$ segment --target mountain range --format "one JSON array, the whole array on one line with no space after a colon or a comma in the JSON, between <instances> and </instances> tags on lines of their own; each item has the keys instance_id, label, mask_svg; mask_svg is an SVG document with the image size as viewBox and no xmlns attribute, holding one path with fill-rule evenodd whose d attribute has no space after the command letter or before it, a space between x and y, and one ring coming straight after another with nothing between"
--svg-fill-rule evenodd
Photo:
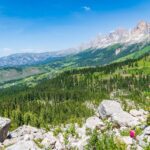
<instances>
[{"instance_id":1,"label":"mountain range","mask_svg":"<svg viewBox=\"0 0 150 150\"><path fill-rule=\"evenodd\" d=\"M118 29L106 35L98 36L93 40L76 48L72 48L65 50L53 52L39 53L25 53L15 54L5 57L0 57L0 88L4 85L10 86L15 84L26 83L30 85L36 84L37 82L46 78L51 78L56 75L56 74L66 70L82 68L89 67L101 66L109 64L116 62L120 62L129 59L136 59L146 54L146 53L150 53L150 34L149 30L150 28L150 24L141 20L133 30Z\"/></svg>"},{"instance_id":2,"label":"mountain range","mask_svg":"<svg viewBox=\"0 0 150 150\"><path fill-rule=\"evenodd\" d=\"M141 43L149 43L150 39L150 23L148 23L144 21L140 21L132 30L122 29L121 28L109 33L110 34L103 35L99 35L89 42L81 45L75 48L70 48L70 49L53 52L39 53L25 53L15 54L5 57L1 57L0 60L0 67L10 67L17 66L32 65L45 63L53 61L53 62L61 58L62 58L74 55L75 56L81 55L84 53L91 51L91 53L95 53L95 51L102 51L108 47L118 44L122 45L122 48L116 48L115 52L113 52L117 55L122 51L126 49L128 46ZM104 51L103 54L108 53ZM128 53L125 54L128 55Z\"/></svg>"}]
</instances>

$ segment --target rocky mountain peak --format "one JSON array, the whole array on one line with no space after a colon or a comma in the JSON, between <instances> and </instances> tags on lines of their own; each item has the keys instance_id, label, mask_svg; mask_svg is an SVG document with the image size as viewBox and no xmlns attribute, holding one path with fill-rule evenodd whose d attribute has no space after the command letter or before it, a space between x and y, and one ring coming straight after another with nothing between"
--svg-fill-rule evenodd
<instances>
[{"instance_id":1,"label":"rocky mountain peak","mask_svg":"<svg viewBox=\"0 0 150 150\"><path fill-rule=\"evenodd\" d=\"M149 23L145 21L140 21L137 25L133 30L133 34L148 34L150 29L150 23Z\"/></svg>"},{"instance_id":2,"label":"rocky mountain peak","mask_svg":"<svg viewBox=\"0 0 150 150\"><path fill-rule=\"evenodd\" d=\"M129 44L127 45L137 43L144 41L148 39L149 41L150 27L150 23L149 23L145 21L140 21L136 26L136 27L131 30L126 29L122 28L117 29L105 35L99 35L95 37L96 38L92 40L88 43L83 45L85 46L83 47L82 45L82 49L91 48L103 48L108 46L111 45L118 43Z\"/></svg>"}]
</instances>

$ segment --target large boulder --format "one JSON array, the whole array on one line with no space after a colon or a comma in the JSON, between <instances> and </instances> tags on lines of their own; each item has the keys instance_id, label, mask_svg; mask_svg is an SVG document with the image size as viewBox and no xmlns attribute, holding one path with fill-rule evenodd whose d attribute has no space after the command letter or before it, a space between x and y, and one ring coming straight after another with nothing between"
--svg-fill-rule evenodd
<instances>
[{"instance_id":1,"label":"large boulder","mask_svg":"<svg viewBox=\"0 0 150 150\"><path fill-rule=\"evenodd\" d=\"M123 111L119 112L121 113L114 113L111 118L112 118L112 121L120 125L121 126L129 127L133 127L140 124L137 119L127 112Z\"/></svg>"},{"instance_id":2,"label":"large boulder","mask_svg":"<svg viewBox=\"0 0 150 150\"><path fill-rule=\"evenodd\" d=\"M22 140L24 141L18 141L17 143L6 148L6 150L42 150L32 141L26 141Z\"/></svg>"},{"instance_id":3,"label":"large boulder","mask_svg":"<svg viewBox=\"0 0 150 150\"><path fill-rule=\"evenodd\" d=\"M103 126L104 126L104 124L98 117L94 116L92 117L91 117L86 120L86 125L85 123L86 128L88 128L94 130L95 128L99 128Z\"/></svg>"},{"instance_id":4,"label":"large boulder","mask_svg":"<svg viewBox=\"0 0 150 150\"><path fill-rule=\"evenodd\" d=\"M100 117L103 118L109 117L113 115L115 113L119 113L123 111L121 107L120 103L117 102L113 100L103 100L101 104L99 105L98 110Z\"/></svg>"},{"instance_id":5,"label":"large boulder","mask_svg":"<svg viewBox=\"0 0 150 150\"><path fill-rule=\"evenodd\" d=\"M4 118L0 117L0 142L2 142L6 139L8 131L10 126L11 120L7 118Z\"/></svg>"},{"instance_id":6,"label":"large boulder","mask_svg":"<svg viewBox=\"0 0 150 150\"><path fill-rule=\"evenodd\" d=\"M127 112L123 111L123 109L121 107L120 103L113 100L103 100L98 109L99 115L100 113L101 118L106 118L111 117L111 121L116 123L120 125L120 126L133 127L140 124L140 123L137 118L132 116L132 115Z\"/></svg>"}]
</instances>

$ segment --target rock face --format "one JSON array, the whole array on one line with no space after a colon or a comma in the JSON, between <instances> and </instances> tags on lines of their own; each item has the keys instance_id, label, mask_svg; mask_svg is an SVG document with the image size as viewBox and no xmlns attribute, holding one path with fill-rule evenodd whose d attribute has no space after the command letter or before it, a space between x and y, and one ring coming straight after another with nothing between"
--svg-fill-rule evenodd
<instances>
[{"instance_id":1,"label":"rock face","mask_svg":"<svg viewBox=\"0 0 150 150\"><path fill-rule=\"evenodd\" d=\"M10 127L10 123L11 123L10 119L0 117L0 142L2 142L6 139L9 127Z\"/></svg>"}]
</instances>

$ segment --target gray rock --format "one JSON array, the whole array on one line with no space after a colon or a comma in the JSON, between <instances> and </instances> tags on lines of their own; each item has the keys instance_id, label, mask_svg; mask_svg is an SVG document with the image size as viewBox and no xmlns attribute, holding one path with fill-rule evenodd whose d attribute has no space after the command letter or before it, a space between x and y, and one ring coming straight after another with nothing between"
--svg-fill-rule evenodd
<instances>
[{"instance_id":1,"label":"gray rock","mask_svg":"<svg viewBox=\"0 0 150 150\"><path fill-rule=\"evenodd\" d=\"M32 141L18 141L17 143L6 148L6 150L42 150Z\"/></svg>"},{"instance_id":2,"label":"gray rock","mask_svg":"<svg viewBox=\"0 0 150 150\"><path fill-rule=\"evenodd\" d=\"M112 121L120 125L121 126L129 127L133 127L140 124L137 119L130 114L124 111L123 111L119 113L114 113L112 116Z\"/></svg>"},{"instance_id":3,"label":"gray rock","mask_svg":"<svg viewBox=\"0 0 150 150\"><path fill-rule=\"evenodd\" d=\"M64 144L59 141L57 141L55 145L55 150L65 150L66 149L64 145Z\"/></svg>"},{"instance_id":4,"label":"gray rock","mask_svg":"<svg viewBox=\"0 0 150 150\"><path fill-rule=\"evenodd\" d=\"M126 145L130 145L133 144L133 139L132 138L128 136L124 136L123 138L122 136L122 140Z\"/></svg>"},{"instance_id":5,"label":"gray rock","mask_svg":"<svg viewBox=\"0 0 150 150\"><path fill-rule=\"evenodd\" d=\"M24 140L25 141L29 141L34 139L33 135L31 134L28 134L24 135L23 141Z\"/></svg>"},{"instance_id":6,"label":"gray rock","mask_svg":"<svg viewBox=\"0 0 150 150\"><path fill-rule=\"evenodd\" d=\"M88 141L90 137L89 136L85 136L85 137L75 142L75 141L71 143L71 147L78 150L83 150L86 148L84 148L88 143Z\"/></svg>"},{"instance_id":7,"label":"gray rock","mask_svg":"<svg viewBox=\"0 0 150 150\"><path fill-rule=\"evenodd\" d=\"M7 118L4 118L0 117L0 142L2 142L6 139L8 131L10 126L11 120Z\"/></svg>"},{"instance_id":8,"label":"gray rock","mask_svg":"<svg viewBox=\"0 0 150 150\"><path fill-rule=\"evenodd\" d=\"M3 143L4 146L7 147L16 143L17 143L18 139L17 141L17 138L12 138L14 139L6 139Z\"/></svg>"},{"instance_id":9,"label":"gray rock","mask_svg":"<svg viewBox=\"0 0 150 150\"><path fill-rule=\"evenodd\" d=\"M41 144L46 148L49 148L54 146L57 140L53 135L51 132L46 133L44 136L46 137L42 140Z\"/></svg>"},{"instance_id":10,"label":"gray rock","mask_svg":"<svg viewBox=\"0 0 150 150\"><path fill-rule=\"evenodd\" d=\"M139 145L142 147L146 147L147 145L147 143L145 141L141 140L139 140Z\"/></svg>"},{"instance_id":11,"label":"gray rock","mask_svg":"<svg viewBox=\"0 0 150 150\"><path fill-rule=\"evenodd\" d=\"M137 150L143 150L143 148L141 146L137 145Z\"/></svg>"},{"instance_id":12,"label":"gray rock","mask_svg":"<svg viewBox=\"0 0 150 150\"><path fill-rule=\"evenodd\" d=\"M113 100L106 100L102 101L103 102L99 105L98 110L99 114L101 117L102 118L110 117L111 116L115 113L119 113L123 111L121 107L120 103L117 102Z\"/></svg>"},{"instance_id":13,"label":"gray rock","mask_svg":"<svg viewBox=\"0 0 150 150\"><path fill-rule=\"evenodd\" d=\"M101 128L99 127L104 126L104 124L98 117L94 116L92 117L91 117L86 120L86 125L85 123L86 128L89 128L93 130L96 128Z\"/></svg>"},{"instance_id":14,"label":"gray rock","mask_svg":"<svg viewBox=\"0 0 150 150\"><path fill-rule=\"evenodd\" d=\"M130 109L130 114L135 117L142 116L144 115L144 112L139 110L133 109L131 111Z\"/></svg>"},{"instance_id":15,"label":"gray rock","mask_svg":"<svg viewBox=\"0 0 150 150\"><path fill-rule=\"evenodd\" d=\"M86 129L85 125L80 128L77 128L76 131L79 137L81 138L86 135Z\"/></svg>"},{"instance_id":16,"label":"gray rock","mask_svg":"<svg viewBox=\"0 0 150 150\"><path fill-rule=\"evenodd\" d=\"M18 139L22 138L21 139L26 135L29 135L27 136L31 139L35 138L33 139L43 139L43 133L44 135L45 131L41 129L38 129L34 127L24 125L18 128L12 132L10 134L12 138L20 138ZM30 136L31 135L33 136Z\"/></svg>"},{"instance_id":17,"label":"gray rock","mask_svg":"<svg viewBox=\"0 0 150 150\"><path fill-rule=\"evenodd\" d=\"M144 131L144 135L150 135L150 126L149 126L145 128Z\"/></svg>"}]
</instances>

